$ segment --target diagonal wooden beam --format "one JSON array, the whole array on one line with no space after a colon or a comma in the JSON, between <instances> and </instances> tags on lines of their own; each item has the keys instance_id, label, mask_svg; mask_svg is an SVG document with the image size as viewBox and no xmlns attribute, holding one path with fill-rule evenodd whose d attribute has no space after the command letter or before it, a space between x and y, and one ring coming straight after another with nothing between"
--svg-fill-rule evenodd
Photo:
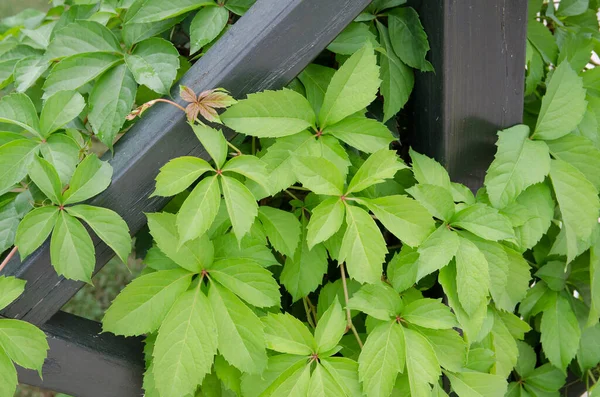
<instances>
[{"instance_id":1,"label":"diagonal wooden beam","mask_svg":"<svg viewBox=\"0 0 600 397\"><path fill-rule=\"evenodd\" d=\"M259 0L186 74L179 83L190 87L196 92L217 87L224 87L237 97L260 90L281 88L291 80L306 66L369 4L371 0ZM91 200L90 204L113 209L123 217L134 234L147 223L144 213L160 210L168 200L163 198L148 198L154 187L154 180L159 168L172 158L185 155L209 158L187 124L183 112L169 105L160 103L151 108L115 146L115 157L108 159L115 170L112 183L106 191ZM58 276L50 264L49 242L47 242L23 262L17 256L8 264L3 273L27 280L25 292L20 298L1 313L5 317L19 318L35 324L42 324L54 314L83 286L82 282L70 281ZM102 268L113 255L112 251L96 238L96 272ZM177 84L173 89L173 97L179 98Z\"/></svg>"}]
</instances>

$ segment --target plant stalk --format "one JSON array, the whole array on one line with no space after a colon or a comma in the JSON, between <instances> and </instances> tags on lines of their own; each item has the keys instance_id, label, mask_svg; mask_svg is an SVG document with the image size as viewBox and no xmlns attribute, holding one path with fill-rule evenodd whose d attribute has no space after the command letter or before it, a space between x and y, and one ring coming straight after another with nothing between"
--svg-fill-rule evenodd
<instances>
[{"instance_id":1,"label":"plant stalk","mask_svg":"<svg viewBox=\"0 0 600 397\"><path fill-rule=\"evenodd\" d=\"M347 331L351 329L361 349L363 348L363 344L361 339L352 321L351 311L348 304L349 298L344 263L340 263L340 269L344 294L345 303L347 320Z\"/></svg>"}]
</instances>

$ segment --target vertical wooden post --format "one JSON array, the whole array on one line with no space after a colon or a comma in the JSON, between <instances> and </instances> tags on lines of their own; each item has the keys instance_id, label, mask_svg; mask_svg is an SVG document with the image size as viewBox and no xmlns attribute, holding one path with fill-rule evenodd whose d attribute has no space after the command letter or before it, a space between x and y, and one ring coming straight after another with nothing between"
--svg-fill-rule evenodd
<instances>
[{"instance_id":1,"label":"vertical wooden post","mask_svg":"<svg viewBox=\"0 0 600 397\"><path fill-rule=\"evenodd\" d=\"M522 122L527 14L527 0L422 0L416 6L429 39L431 47L429 58L435 69L435 73L417 73L414 95L414 129L410 143L416 150L435 158L445 166L454 181L464 183L472 189L478 189L482 184L485 173L495 154L496 131Z\"/></svg>"}]
</instances>

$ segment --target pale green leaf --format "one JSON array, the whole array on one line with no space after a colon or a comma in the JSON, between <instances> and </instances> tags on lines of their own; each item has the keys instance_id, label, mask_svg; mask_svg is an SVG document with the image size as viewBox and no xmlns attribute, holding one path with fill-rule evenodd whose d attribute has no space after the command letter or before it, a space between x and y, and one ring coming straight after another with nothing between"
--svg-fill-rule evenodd
<instances>
[{"instance_id":1,"label":"pale green leaf","mask_svg":"<svg viewBox=\"0 0 600 397\"><path fill-rule=\"evenodd\" d=\"M197 12L192 21L190 27L190 54L194 54L217 37L225 27L229 18L229 12L223 7L204 7Z\"/></svg>"},{"instance_id":2,"label":"pale green leaf","mask_svg":"<svg viewBox=\"0 0 600 397\"><path fill-rule=\"evenodd\" d=\"M40 126L42 135L46 137L55 131L61 128L71 121L81 113L85 106L85 100L77 91L61 91L49 97L45 102L40 117Z\"/></svg>"},{"instance_id":3,"label":"pale green leaf","mask_svg":"<svg viewBox=\"0 0 600 397\"><path fill-rule=\"evenodd\" d=\"M217 176L210 176L199 182L185 200L178 213L176 222L178 233L182 243L196 238L203 235L212 225L218 213L221 202L221 193ZM197 174L199 166L198 162L194 161ZM201 164L202 168L208 166L208 164ZM200 167L200 174L204 172ZM191 179L191 174L188 179Z\"/></svg>"},{"instance_id":4,"label":"pale green leaf","mask_svg":"<svg viewBox=\"0 0 600 397\"><path fill-rule=\"evenodd\" d=\"M271 313L261 318L265 328L266 345L269 349L283 353L298 355L307 356L313 353L317 350L317 345L315 340L306 326L297 319L288 313L275 314Z\"/></svg>"},{"instance_id":5,"label":"pale green leaf","mask_svg":"<svg viewBox=\"0 0 600 397\"><path fill-rule=\"evenodd\" d=\"M236 393L236 395L241 395L241 382L242 374L239 370L228 363L221 355L216 355L214 363L214 371L217 377L222 381L224 386L228 389Z\"/></svg>"},{"instance_id":6,"label":"pale green leaf","mask_svg":"<svg viewBox=\"0 0 600 397\"><path fill-rule=\"evenodd\" d=\"M534 350L530 345L525 342L521 341L517 341L517 345L519 353L517 363L515 367L516 372L523 377L529 375L534 369L536 365L537 360L537 356Z\"/></svg>"},{"instance_id":7,"label":"pale green leaf","mask_svg":"<svg viewBox=\"0 0 600 397\"><path fill-rule=\"evenodd\" d=\"M222 132L208 126L195 123L190 123L190 125L195 134L205 149L214 161L218 169L221 168L227 159L228 149L227 142Z\"/></svg>"},{"instance_id":8,"label":"pale green leaf","mask_svg":"<svg viewBox=\"0 0 600 397\"><path fill-rule=\"evenodd\" d=\"M307 367L305 357L295 355L282 354L269 357L268 366L262 374L255 375L243 374L241 385L242 391L242 395L246 397L256 397L261 396L264 391L271 386L275 388L283 383L299 369L303 370ZM309 379L307 379L306 386L307 388ZM296 380L290 380L291 383Z\"/></svg>"},{"instance_id":9,"label":"pale green leaf","mask_svg":"<svg viewBox=\"0 0 600 397\"><path fill-rule=\"evenodd\" d=\"M359 378L368 397L387 397L391 394L398 373L403 372L406 360L405 343L406 330L394 321L388 321L377 326L369 335L362 350L358 360L359 366ZM415 347L411 345L411 350Z\"/></svg>"},{"instance_id":10,"label":"pale green leaf","mask_svg":"<svg viewBox=\"0 0 600 397\"><path fill-rule=\"evenodd\" d=\"M468 372L454 373L445 372L445 374L450 380L453 390L457 393L459 397L504 397L507 387L506 379L501 376L483 373L473 372Z\"/></svg>"},{"instance_id":11,"label":"pale green leaf","mask_svg":"<svg viewBox=\"0 0 600 397\"><path fill-rule=\"evenodd\" d=\"M387 277L394 289L398 292L402 292L413 286L416 282L418 267L418 263L419 253L415 250L407 245L404 245L399 253L396 253L387 266Z\"/></svg>"},{"instance_id":12,"label":"pale green leaf","mask_svg":"<svg viewBox=\"0 0 600 397\"><path fill-rule=\"evenodd\" d=\"M313 372L312 372L307 395L313 397L337 397L347 395L342 388L338 380L335 379L333 375L328 372L322 364L317 364Z\"/></svg>"},{"instance_id":13,"label":"pale green leaf","mask_svg":"<svg viewBox=\"0 0 600 397\"><path fill-rule=\"evenodd\" d=\"M583 87L583 81L571 67L568 62L562 62L554 71L551 79L547 87L546 93L542 99L542 104L533 137L539 139L550 140L559 138L574 130L579 124L582 119L587 108L587 103L585 99L586 91Z\"/></svg>"},{"instance_id":14,"label":"pale green leaf","mask_svg":"<svg viewBox=\"0 0 600 397\"><path fill-rule=\"evenodd\" d=\"M415 327L416 330L427 339L434 351L440 365L447 370L460 371L465 366L467 353L467 344L456 330L450 329L437 330L419 327ZM476 349L471 348L469 353Z\"/></svg>"},{"instance_id":15,"label":"pale green leaf","mask_svg":"<svg viewBox=\"0 0 600 397\"><path fill-rule=\"evenodd\" d=\"M480 203L476 203L465 208L456 214L451 221L451 226L464 229L482 238L489 240L496 241L514 238L514 232L510 222L505 216L501 214L495 209L487 205Z\"/></svg>"},{"instance_id":16,"label":"pale green leaf","mask_svg":"<svg viewBox=\"0 0 600 397\"><path fill-rule=\"evenodd\" d=\"M406 367L410 385L411 395L418 396L431 389L430 384L437 383L438 379L441 375L441 370L434 350L426 338L416 331L408 328L404 328L404 335L405 341L404 345L406 352Z\"/></svg>"},{"instance_id":17,"label":"pale green leaf","mask_svg":"<svg viewBox=\"0 0 600 397\"><path fill-rule=\"evenodd\" d=\"M596 323L597 324L584 329L582 333L577 354L577 361L582 371L586 371L595 367L600 361L600 324Z\"/></svg>"},{"instance_id":18,"label":"pale green leaf","mask_svg":"<svg viewBox=\"0 0 600 397\"><path fill-rule=\"evenodd\" d=\"M0 310L3 309L15 300L19 296L23 293L25 287L26 281L12 277L0 276L0 289L2 290L2 294L0 297Z\"/></svg>"},{"instance_id":19,"label":"pale green leaf","mask_svg":"<svg viewBox=\"0 0 600 397\"><path fill-rule=\"evenodd\" d=\"M315 332L315 338L318 353L323 353L335 348L346 331L347 320L339 301L336 299L319 320Z\"/></svg>"},{"instance_id":20,"label":"pale green leaf","mask_svg":"<svg viewBox=\"0 0 600 397\"><path fill-rule=\"evenodd\" d=\"M293 169L299 181L307 188L316 194L341 196L343 192L345 177L332 162L322 157L310 156L305 156L295 155L293 163Z\"/></svg>"},{"instance_id":21,"label":"pale green leaf","mask_svg":"<svg viewBox=\"0 0 600 397\"><path fill-rule=\"evenodd\" d=\"M59 133L56 133L47 138L46 142L42 142L40 146L40 152L46 161L47 160L55 168L59 176L62 186L67 185L73 174L79 161L80 147L74 139L67 135Z\"/></svg>"},{"instance_id":22,"label":"pale green leaf","mask_svg":"<svg viewBox=\"0 0 600 397\"><path fill-rule=\"evenodd\" d=\"M456 233L450 231L446 225L442 224L419 246L418 251L419 255L417 276L416 280L418 281L425 276L434 272L446 266L452 259L455 255L459 247L459 239Z\"/></svg>"},{"instance_id":23,"label":"pale green leaf","mask_svg":"<svg viewBox=\"0 0 600 397\"><path fill-rule=\"evenodd\" d=\"M579 252L579 244L589 245L592 234L598 223L598 217L600 205L597 191L581 172L571 165L561 160L556 159L551 162L550 177L562 216L563 226L566 234L567 246L567 261L570 262Z\"/></svg>"},{"instance_id":24,"label":"pale green leaf","mask_svg":"<svg viewBox=\"0 0 600 397\"><path fill-rule=\"evenodd\" d=\"M332 197L325 200L313 209L307 228L308 232L306 238L310 250L317 244L326 240L339 230L344 220L345 208L343 201L336 197Z\"/></svg>"},{"instance_id":25,"label":"pale green leaf","mask_svg":"<svg viewBox=\"0 0 600 397\"><path fill-rule=\"evenodd\" d=\"M86 157L77 167L70 182L69 187L63 194L64 200L64 204L71 204L81 202L98 194L107 188L111 181L113 169L109 163L104 161L99 160L95 154L91 154Z\"/></svg>"},{"instance_id":26,"label":"pale green leaf","mask_svg":"<svg viewBox=\"0 0 600 397\"><path fill-rule=\"evenodd\" d=\"M161 395L171 395L184 396L194 393L206 374L210 373L214 357L217 352L217 327L209 301L199 286L182 294L172 306L166 317L162 321L154 347L152 364L156 387Z\"/></svg>"},{"instance_id":27,"label":"pale green leaf","mask_svg":"<svg viewBox=\"0 0 600 397\"><path fill-rule=\"evenodd\" d=\"M121 64L104 73L95 84L90 95L88 103L90 110L88 116L88 120L96 136L108 147L112 147L114 140L126 121L126 117L130 112L134 103L137 90L137 85L132 74L125 64Z\"/></svg>"},{"instance_id":28,"label":"pale green leaf","mask_svg":"<svg viewBox=\"0 0 600 397\"><path fill-rule=\"evenodd\" d=\"M406 190L411 195L434 216L439 219L445 221L449 221L454 214L455 206L451 192L448 191L440 186L427 184L418 184Z\"/></svg>"},{"instance_id":29,"label":"pale green leaf","mask_svg":"<svg viewBox=\"0 0 600 397\"><path fill-rule=\"evenodd\" d=\"M323 130L323 134L330 134L349 145L358 149L366 153L373 153L382 149L387 149L394 138L386 125L373 119L367 118L361 115L354 115L344 119L337 123L327 127Z\"/></svg>"},{"instance_id":30,"label":"pale green leaf","mask_svg":"<svg viewBox=\"0 0 600 397\"><path fill-rule=\"evenodd\" d=\"M550 159L547 145L543 142L529 140L529 127L522 125L518 125L498 132L497 151L494 160L490 166L485 179L485 185L490 201L495 208L503 208L515 200L527 187L543 181L550 171Z\"/></svg>"},{"instance_id":31,"label":"pale green leaf","mask_svg":"<svg viewBox=\"0 0 600 397\"><path fill-rule=\"evenodd\" d=\"M428 211L420 204L411 198L401 195L390 196L373 199L361 199L358 203L364 203L373 213L382 224L399 239L410 246L415 247L421 244L433 232L435 225L434 221Z\"/></svg>"},{"instance_id":32,"label":"pale green leaf","mask_svg":"<svg viewBox=\"0 0 600 397\"><path fill-rule=\"evenodd\" d=\"M449 329L457 326L456 320L454 314L451 312L449 307L441 303L441 299L435 299L426 298L416 300L406 305L402 311L402 318L411 323L422 327L434 329Z\"/></svg>"},{"instance_id":33,"label":"pale green leaf","mask_svg":"<svg viewBox=\"0 0 600 397\"><path fill-rule=\"evenodd\" d=\"M308 395L310 384L310 366L303 362L290 368L290 369L282 373L280 377L275 380L259 397L277 397L281 396L296 397L303 397Z\"/></svg>"},{"instance_id":34,"label":"pale green leaf","mask_svg":"<svg viewBox=\"0 0 600 397\"><path fill-rule=\"evenodd\" d=\"M353 295L348 302L348 307L352 309L361 311L376 319L385 321L390 319L394 319L399 314L402 309L403 305L402 301L398 293L385 283L380 282L376 284L365 284L356 292Z\"/></svg>"},{"instance_id":35,"label":"pale green leaf","mask_svg":"<svg viewBox=\"0 0 600 397\"><path fill-rule=\"evenodd\" d=\"M348 187L346 194L354 192L359 192L373 185L385 182L385 179L389 179L393 178L397 171L407 168L398 157L395 151L384 148L370 155L368 159L362 164L352 179Z\"/></svg>"},{"instance_id":36,"label":"pale green leaf","mask_svg":"<svg viewBox=\"0 0 600 397\"><path fill-rule=\"evenodd\" d=\"M40 246L49 236L57 220L59 213L58 207L52 206L47 206L35 209L27 214L19 224L16 234L15 243L18 247L20 256L22 260L28 256Z\"/></svg>"},{"instance_id":37,"label":"pale green leaf","mask_svg":"<svg viewBox=\"0 0 600 397\"><path fill-rule=\"evenodd\" d=\"M486 258L473 242L466 238L459 236L459 247L456 253L457 287L458 298L462 306L468 314L472 315L486 299L490 282L490 278L488 272L488 266Z\"/></svg>"},{"instance_id":38,"label":"pale green leaf","mask_svg":"<svg viewBox=\"0 0 600 397\"><path fill-rule=\"evenodd\" d=\"M497 312L494 312L493 326L490 334L491 336L493 349L495 353L495 362L491 369L491 373L507 378L517 363L519 351L515 339Z\"/></svg>"},{"instance_id":39,"label":"pale green leaf","mask_svg":"<svg viewBox=\"0 0 600 397\"><path fill-rule=\"evenodd\" d=\"M12 319L2 319L0 322L0 346L11 360L22 367L36 370L40 373L49 348L45 334L35 326L24 321Z\"/></svg>"},{"instance_id":40,"label":"pale green leaf","mask_svg":"<svg viewBox=\"0 0 600 397\"><path fill-rule=\"evenodd\" d=\"M50 62L42 56L37 56L33 56L25 57L18 61L15 65L13 74L14 78L14 85L17 92L25 92L32 87L50 66Z\"/></svg>"},{"instance_id":41,"label":"pale green leaf","mask_svg":"<svg viewBox=\"0 0 600 397\"><path fill-rule=\"evenodd\" d=\"M122 56L106 53L84 53L65 58L53 67L45 81L43 88L44 92L44 99L60 91L67 90L75 90L87 83L101 76L103 73L122 61Z\"/></svg>"},{"instance_id":42,"label":"pale green leaf","mask_svg":"<svg viewBox=\"0 0 600 397\"><path fill-rule=\"evenodd\" d=\"M15 184L19 182L27 175L28 169L38 148L38 143L27 139L18 139L0 146L0 192L5 192Z\"/></svg>"},{"instance_id":43,"label":"pale green leaf","mask_svg":"<svg viewBox=\"0 0 600 397\"><path fill-rule=\"evenodd\" d=\"M269 182L269 177L267 169L267 164L257 157L250 155L238 155L227 162L222 169L223 172L233 172L243 176L255 182L265 188L268 188Z\"/></svg>"},{"instance_id":44,"label":"pale green leaf","mask_svg":"<svg viewBox=\"0 0 600 397\"><path fill-rule=\"evenodd\" d=\"M0 394L7 397L15 395L16 387L18 382L16 369L10 359L6 354L0 346Z\"/></svg>"},{"instance_id":45,"label":"pale green leaf","mask_svg":"<svg viewBox=\"0 0 600 397\"><path fill-rule=\"evenodd\" d=\"M279 287L272 274L257 263L233 258L220 260L208 266L209 275L217 282L231 291L250 304L257 307L271 307L280 305L280 296Z\"/></svg>"},{"instance_id":46,"label":"pale green leaf","mask_svg":"<svg viewBox=\"0 0 600 397\"><path fill-rule=\"evenodd\" d=\"M52 165L47 161L37 155L33 156L33 160L29 166L29 176L35 184L53 203L58 204L62 203L62 192L61 194L62 186L58 174Z\"/></svg>"},{"instance_id":47,"label":"pale green leaf","mask_svg":"<svg viewBox=\"0 0 600 397\"><path fill-rule=\"evenodd\" d=\"M171 259L156 246L154 244L147 252L144 258L143 263L148 267L155 270L168 270L177 269L181 267Z\"/></svg>"},{"instance_id":48,"label":"pale green leaf","mask_svg":"<svg viewBox=\"0 0 600 397\"><path fill-rule=\"evenodd\" d=\"M232 224L234 232L239 242L250 229L258 213L258 206L252 193L240 182L236 179L222 175L221 180L221 187L227 208Z\"/></svg>"},{"instance_id":49,"label":"pale green leaf","mask_svg":"<svg viewBox=\"0 0 600 397\"><path fill-rule=\"evenodd\" d=\"M339 256L339 262L346 262L348 268L348 272L351 277L360 282L377 283L381 279L382 269L382 264L388 251L384 240L380 230L375 222L367 212L358 207L348 205L346 209L346 221L347 227L341 244Z\"/></svg>"},{"instance_id":50,"label":"pale green leaf","mask_svg":"<svg viewBox=\"0 0 600 397\"><path fill-rule=\"evenodd\" d=\"M576 316L567 299L561 295L558 295L553 305L544 311L541 322L541 341L544 352L552 364L564 372L571 361L575 356L577 352L581 335L581 331L578 324Z\"/></svg>"},{"instance_id":51,"label":"pale green leaf","mask_svg":"<svg viewBox=\"0 0 600 397\"><path fill-rule=\"evenodd\" d=\"M86 222L101 240L114 250L114 251L124 263L127 263L127 259L131 251L132 245L128 227L124 220L115 212L106 208L96 207L88 205L78 205L65 208L69 214L81 219Z\"/></svg>"},{"instance_id":52,"label":"pale green leaf","mask_svg":"<svg viewBox=\"0 0 600 397\"><path fill-rule=\"evenodd\" d=\"M150 231L159 248L170 258L179 265L184 268L195 273L199 273L208 267L213 262L214 254L214 246L205 233L199 237L188 241L184 243L178 236L176 225L176 215L164 212L162 213L150 213L146 214Z\"/></svg>"},{"instance_id":53,"label":"pale green leaf","mask_svg":"<svg viewBox=\"0 0 600 397\"><path fill-rule=\"evenodd\" d=\"M555 64L558 53L558 47L556 43L556 38L544 24L534 19L530 19L527 26L527 38L531 43L539 52L546 64Z\"/></svg>"},{"instance_id":54,"label":"pale green leaf","mask_svg":"<svg viewBox=\"0 0 600 397\"><path fill-rule=\"evenodd\" d=\"M559 292L563 290L565 286L569 274L565 272L565 265L564 261L549 261L539 268L537 272L535 272L535 276L545 281L549 288L555 291Z\"/></svg>"},{"instance_id":55,"label":"pale green leaf","mask_svg":"<svg viewBox=\"0 0 600 397\"><path fill-rule=\"evenodd\" d=\"M560 2L556 15L561 17L565 17L579 15L585 12L588 8L589 0L565 0Z\"/></svg>"},{"instance_id":56,"label":"pale green leaf","mask_svg":"<svg viewBox=\"0 0 600 397\"><path fill-rule=\"evenodd\" d=\"M177 75L177 71L180 65L178 51L170 42L158 37L154 37L145 40L137 44L132 53L125 56L125 61L133 76L140 85L144 85L156 92L164 95L168 94L171 87Z\"/></svg>"},{"instance_id":57,"label":"pale green leaf","mask_svg":"<svg viewBox=\"0 0 600 397\"><path fill-rule=\"evenodd\" d=\"M300 237L301 225L295 215L289 212L267 206L259 207L258 217L271 244L275 250L288 257L293 256L297 249Z\"/></svg>"},{"instance_id":58,"label":"pale green leaf","mask_svg":"<svg viewBox=\"0 0 600 397\"><path fill-rule=\"evenodd\" d=\"M46 52L45 57L50 60L74 55L84 53L121 53L121 48L119 42L113 33L106 27L98 22L79 20L61 29L56 30Z\"/></svg>"},{"instance_id":59,"label":"pale green leaf","mask_svg":"<svg viewBox=\"0 0 600 397\"><path fill-rule=\"evenodd\" d=\"M32 101L27 95L19 93L15 93L4 96L0 99L0 122L12 124L16 125L28 131L37 136L41 136L39 121L36 109Z\"/></svg>"},{"instance_id":60,"label":"pale green leaf","mask_svg":"<svg viewBox=\"0 0 600 397\"><path fill-rule=\"evenodd\" d=\"M328 50L340 55L351 55L363 47L368 42L374 46L378 45L374 34L370 30L368 25L363 23L351 22L327 47Z\"/></svg>"},{"instance_id":61,"label":"pale green leaf","mask_svg":"<svg viewBox=\"0 0 600 397\"><path fill-rule=\"evenodd\" d=\"M174 269L154 272L138 277L125 287L116 298L106 312L102 321L104 330L119 335L130 336L153 332L159 329L169 311L178 298L186 291L191 282L193 274L183 269Z\"/></svg>"},{"instance_id":62,"label":"pale green leaf","mask_svg":"<svg viewBox=\"0 0 600 397\"><path fill-rule=\"evenodd\" d=\"M213 312L216 313L215 319L217 324L219 345L219 351L228 362L243 372L254 374L262 373L267 364L267 356L265 348L265 339L264 326L254 312L237 298L234 294L215 283L212 283L209 290L209 298Z\"/></svg>"},{"instance_id":63,"label":"pale green leaf","mask_svg":"<svg viewBox=\"0 0 600 397\"><path fill-rule=\"evenodd\" d=\"M243 134L261 137L281 137L296 134L314 125L316 117L309 102L300 94L287 88L279 91L265 91L248 95L246 99L239 101L228 109L221 115L221 119L225 125Z\"/></svg>"},{"instance_id":64,"label":"pale green leaf","mask_svg":"<svg viewBox=\"0 0 600 397\"><path fill-rule=\"evenodd\" d=\"M159 0L146 0L136 13L130 17L129 21L136 23L141 23L156 22L175 17L201 7L209 5L215 5L214 1L182 0L177 0L166 2Z\"/></svg>"},{"instance_id":65,"label":"pale green leaf","mask_svg":"<svg viewBox=\"0 0 600 397\"><path fill-rule=\"evenodd\" d=\"M553 366L549 363L547 363L537 368L531 373L527 377L525 381L528 389L534 391L557 392L566 384L566 377L561 371L561 370Z\"/></svg>"},{"instance_id":66,"label":"pale green leaf","mask_svg":"<svg viewBox=\"0 0 600 397\"><path fill-rule=\"evenodd\" d=\"M395 8L388 12L388 17L390 40L395 52L402 61L413 68L423 71L433 71L433 67L425 58L426 55L430 48L426 34L420 21L417 12L411 7Z\"/></svg>"},{"instance_id":67,"label":"pale green leaf","mask_svg":"<svg viewBox=\"0 0 600 397\"><path fill-rule=\"evenodd\" d=\"M68 279L83 281L91 283L91 278L95 265L95 252L94 245L85 227L76 219L62 210L59 215L51 237L50 252L51 262L57 273Z\"/></svg>"},{"instance_id":68,"label":"pale green leaf","mask_svg":"<svg viewBox=\"0 0 600 397\"><path fill-rule=\"evenodd\" d=\"M421 184L430 184L439 186L449 191L452 191L452 187L448 173L443 166L434 160L424 155L418 153L410 149L409 153L412 161L412 167L415 179Z\"/></svg>"},{"instance_id":69,"label":"pale green leaf","mask_svg":"<svg viewBox=\"0 0 600 397\"><path fill-rule=\"evenodd\" d=\"M358 364L356 361L342 357L329 357L320 360L321 365L327 370L341 390L343 392L337 396L350 397L362 397L363 395L359 381L358 374Z\"/></svg>"},{"instance_id":70,"label":"pale green leaf","mask_svg":"<svg viewBox=\"0 0 600 397\"><path fill-rule=\"evenodd\" d=\"M206 172L214 169L204 160L200 158L189 156L183 156L171 160L162 167L160 169L159 173L156 178L156 189L151 196L173 196L188 188L193 182Z\"/></svg>"},{"instance_id":71,"label":"pale green leaf","mask_svg":"<svg viewBox=\"0 0 600 397\"><path fill-rule=\"evenodd\" d=\"M319 114L319 127L323 129L328 126L334 124L364 108L374 100L380 83L378 67L372 45L368 43L359 50L354 53L336 72L332 78L325 95Z\"/></svg>"},{"instance_id":72,"label":"pale green leaf","mask_svg":"<svg viewBox=\"0 0 600 397\"><path fill-rule=\"evenodd\" d=\"M309 64L298 76L298 78L302 83L306 91L306 96L317 115L319 113L327 88L336 70L334 69L316 64Z\"/></svg>"},{"instance_id":73,"label":"pale green leaf","mask_svg":"<svg viewBox=\"0 0 600 397\"><path fill-rule=\"evenodd\" d=\"M514 228L516 237L522 251L531 248L539 241L549 228L554 217L554 210L555 204L549 187L546 183L534 185L525 190L516 200L516 204L528 210L530 218L522 225Z\"/></svg>"},{"instance_id":74,"label":"pale green leaf","mask_svg":"<svg viewBox=\"0 0 600 397\"><path fill-rule=\"evenodd\" d=\"M547 142L553 157L565 161L579 170L594 186L597 190L600 189L600 174L598 171L600 168L600 149L595 146L593 142L586 137L569 134L558 139Z\"/></svg>"}]
</instances>

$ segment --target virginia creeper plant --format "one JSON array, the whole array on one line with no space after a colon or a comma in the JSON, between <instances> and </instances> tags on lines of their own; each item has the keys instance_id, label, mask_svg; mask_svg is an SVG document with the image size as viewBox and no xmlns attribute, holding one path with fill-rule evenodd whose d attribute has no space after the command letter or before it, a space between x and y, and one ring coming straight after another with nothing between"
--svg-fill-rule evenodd
<instances>
[{"instance_id":1,"label":"virginia creeper plant","mask_svg":"<svg viewBox=\"0 0 600 397\"><path fill-rule=\"evenodd\" d=\"M594 394L600 360L600 199L600 87L595 69L587 66L599 39L596 1L563 0L557 8L540 0L529 1L525 122L498 132L496 155L477 194L450 179L442 164L410 149L402 159L398 154L398 115L413 89L414 70L434 71L426 56L430 46L416 12L401 0L376 0L330 44L318 62L308 66L287 88L251 94L236 100L220 88L199 93L180 86L182 105L158 96L168 93L179 66L201 55L234 18L249 8L251 1L206 2L140 0L60 7L59 18L44 16L35 28L7 27L5 53L32 54L6 58L6 94L0 101L0 166L0 213L13 219L14 231L0 247L4 251L14 244L24 258L49 237L52 264L63 276L89 282L94 264L94 247L81 219L125 261L132 248L126 224L112 210L79 203L103 191L110 182L112 168L96 156L92 142L101 141L107 147L156 101L167 101L180 108L210 158L182 157L173 159L157 171L155 195L176 198L170 212L146 213L152 244L145 257L143 273L121 292L103 318L104 331L126 336L145 335L144 387L146 396L448 396L556 396L564 385L568 371L583 380ZM40 371L47 345L39 329L14 320L0 320L0 396L13 394L16 377L12 362ZM0 276L0 309L22 293L24 282ZM15 333L24 332L35 344L20 344ZM232 129L239 134L230 143L221 129ZM190 37L183 45L176 40L179 31ZM86 72L74 73L84 63Z\"/></svg>"}]
</instances>

